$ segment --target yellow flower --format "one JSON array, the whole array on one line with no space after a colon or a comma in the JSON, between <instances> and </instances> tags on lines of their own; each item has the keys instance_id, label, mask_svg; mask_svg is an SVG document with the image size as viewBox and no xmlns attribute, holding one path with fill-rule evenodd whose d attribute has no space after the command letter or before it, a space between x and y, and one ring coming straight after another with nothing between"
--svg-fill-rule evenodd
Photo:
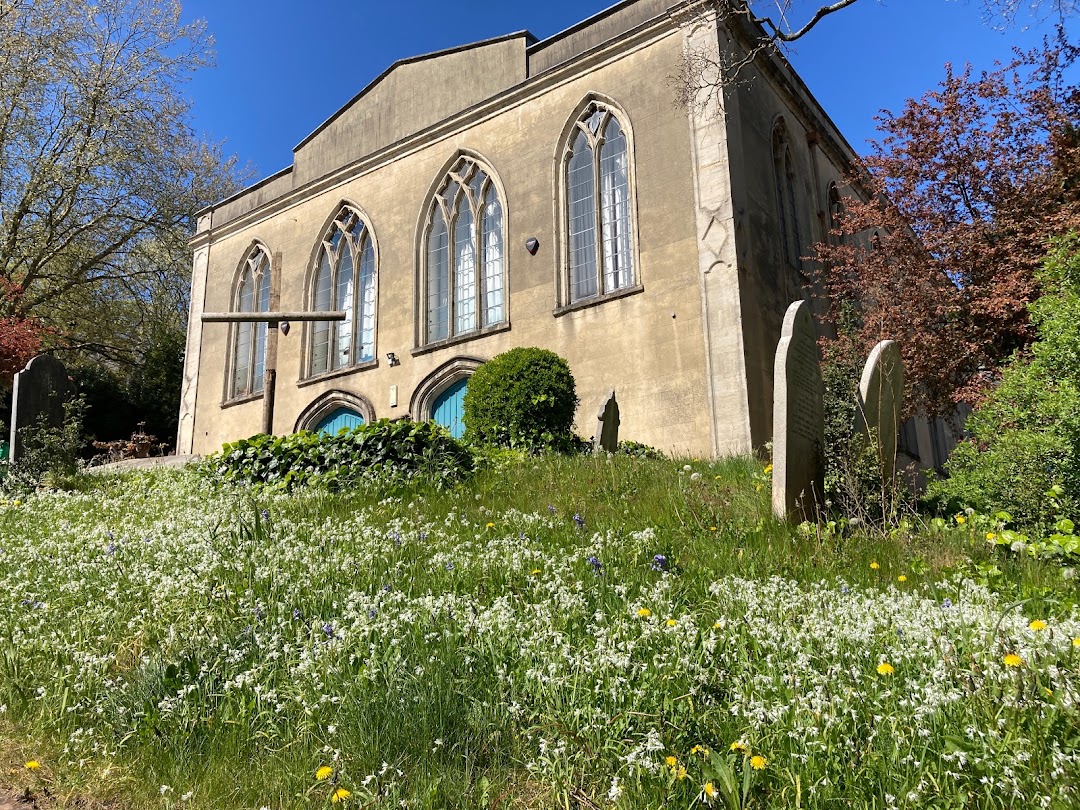
<instances>
[{"instance_id":1,"label":"yellow flower","mask_svg":"<svg viewBox=\"0 0 1080 810\"><path fill-rule=\"evenodd\" d=\"M717 531L717 527L715 526L710 526L709 530L713 532Z\"/></svg>"},{"instance_id":2,"label":"yellow flower","mask_svg":"<svg viewBox=\"0 0 1080 810\"><path fill-rule=\"evenodd\" d=\"M890 675L894 673L894 667L890 664L886 662L882 662L877 666L876 670L879 675L886 676Z\"/></svg>"},{"instance_id":3,"label":"yellow flower","mask_svg":"<svg viewBox=\"0 0 1080 810\"><path fill-rule=\"evenodd\" d=\"M1034 620L1030 622L1029 627L1032 631L1041 631L1047 629L1047 623L1042 620Z\"/></svg>"},{"instance_id":4,"label":"yellow flower","mask_svg":"<svg viewBox=\"0 0 1080 810\"><path fill-rule=\"evenodd\" d=\"M703 789L703 794L710 800L716 797L718 794L712 782L711 781L704 784Z\"/></svg>"},{"instance_id":5,"label":"yellow flower","mask_svg":"<svg viewBox=\"0 0 1080 810\"><path fill-rule=\"evenodd\" d=\"M957 515L955 518L957 525L961 525L965 524L967 520L966 516L962 515Z\"/></svg>"},{"instance_id":6,"label":"yellow flower","mask_svg":"<svg viewBox=\"0 0 1080 810\"><path fill-rule=\"evenodd\" d=\"M1006 666L1016 668L1023 666L1023 661L1020 656L1014 653L1011 653L1004 656L1003 662Z\"/></svg>"},{"instance_id":7,"label":"yellow flower","mask_svg":"<svg viewBox=\"0 0 1080 810\"><path fill-rule=\"evenodd\" d=\"M20 499L16 499L10 504L14 507L19 507L22 505L22 501Z\"/></svg>"},{"instance_id":8,"label":"yellow flower","mask_svg":"<svg viewBox=\"0 0 1080 810\"><path fill-rule=\"evenodd\" d=\"M677 764L677 758L674 756L669 756L664 760L669 768L675 768Z\"/></svg>"},{"instance_id":9,"label":"yellow flower","mask_svg":"<svg viewBox=\"0 0 1080 810\"><path fill-rule=\"evenodd\" d=\"M491 529L492 527L493 529L495 525L493 522L489 522L486 524L486 528Z\"/></svg>"},{"instance_id":10,"label":"yellow flower","mask_svg":"<svg viewBox=\"0 0 1080 810\"><path fill-rule=\"evenodd\" d=\"M637 616L641 618L646 618L652 615L651 610L645 607L641 607L637 612Z\"/></svg>"},{"instance_id":11,"label":"yellow flower","mask_svg":"<svg viewBox=\"0 0 1080 810\"><path fill-rule=\"evenodd\" d=\"M691 755L697 754L701 754L703 758L708 757L709 751L707 747L700 745L695 745L691 750Z\"/></svg>"},{"instance_id":12,"label":"yellow flower","mask_svg":"<svg viewBox=\"0 0 1080 810\"><path fill-rule=\"evenodd\" d=\"M1077 648L1080 648L1080 637L1077 637L1072 639L1072 645Z\"/></svg>"},{"instance_id":13,"label":"yellow flower","mask_svg":"<svg viewBox=\"0 0 1080 810\"><path fill-rule=\"evenodd\" d=\"M687 771L685 767L680 765L674 773L676 779L680 781L688 777Z\"/></svg>"},{"instance_id":14,"label":"yellow flower","mask_svg":"<svg viewBox=\"0 0 1080 810\"><path fill-rule=\"evenodd\" d=\"M713 629L721 629L723 625L722 625L721 621L718 620L714 622Z\"/></svg>"},{"instance_id":15,"label":"yellow flower","mask_svg":"<svg viewBox=\"0 0 1080 810\"><path fill-rule=\"evenodd\" d=\"M673 618L669 618L666 622L667 626L672 627L673 627L677 625L677 621Z\"/></svg>"},{"instance_id":16,"label":"yellow flower","mask_svg":"<svg viewBox=\"0 0 1080 810\"><path fill-rule=\"evenodd\" d=\"M767 765L767 760L764 756L756 755L750 758L750 766L755 770L763 770Z\"/></svg>"},{"instance_id":17,"label":"yellow flower","mask_svg":"<svg viewBox=\"0 0 1080 810\"><path fill-rule=\"evenodd\" d=\"M30 760L25 763L25 768L30 770L35 771L41 768L41 766L39 762L35 760Z\"/></svg>"},{"instance_id":18,"label":"yellow flower","mask_svg":"<svg viewBox=\"0 0 1080 810\"><path fill-rule=\"evenodd\" d=\"M763 470L764 474L770 474L773 470L773 466L770 462L770 464L766 465Z\"/></svg>"},{"instance_id":19,"label":"yellow flower","mask_svg":"<svg viewBox=\"0 0 1080 810\"><path fill-rule=\"evenodd\" d=\"M337 788L331 796L331 802L336 803L343 801L348 798L352 794L349 790L342 788Z\"/></svg>"},{"instance_id":20,"label":"yellow flower","mask_svg":"<svg viewBox=\"0 0 1080 810\"><path fill-rule=\"evenodd\" d=\"M903 583L907 581L907 579L906 575L901 575L899 576L898 577L898 582Z\"/></svg>"},{"instance_id":21,"label":"yellow flower","mask_svg":"<svg viewBox=\"0 0 1080 810\"><path fill-rule=\"evenodd\" d=\"M876 561L872 561L870 564L870 568L873 570L877 570L881 567L880 566Z\"/></svg>"},{"instance_id":22,"label":"yellow flower","mask_svg":"<svg viewBox=\"0 0 1080 810\"><path fill-rule=\"evenodd\" d=\"M316 772L316 779L321 781L327 779L333 772L333 767L323 765Z\"/></svg>"},{"instance_id":23,"label":"yellow flower","mask_svg":"<svg viewBox=\"0 0 1080 810\"><path fill-rule=\"evenodd\" d=\"M530 575L535 576L540 574L541 573L541 569L533 569L530 573Z\"/></svg>"},{"instance_id":24,"label":"yellow flower","mask_svg":"<svg viewBox=\"0 0 1080 810\"><path fill-rule=\"evenodd\" d=\"M730 744L730 751L745 754L749 754L749 749L745 742L738 740Z\"/></svg>"},{"instance_id":25,"label":"yellow flower","mask_svg":"<svg viewBox=\"0 0 1080 810\"><path fill-rule=\"evenodd\" d=\"M990 541L994 541L996 538L996 534L993 532L987 532L986 535L986 540Z\"/></svg>"}]
</instances>

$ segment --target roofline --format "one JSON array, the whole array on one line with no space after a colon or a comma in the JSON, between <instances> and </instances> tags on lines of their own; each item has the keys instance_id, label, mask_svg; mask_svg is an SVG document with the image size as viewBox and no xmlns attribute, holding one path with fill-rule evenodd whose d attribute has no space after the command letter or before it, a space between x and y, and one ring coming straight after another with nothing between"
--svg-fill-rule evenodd
<instances>
[{"instance_id":1,"label":"roofline","mask_svg":"<svg viewBox=\"0 0 1080 810\"><path fill-rule=\"evenodd\" d=\"M619 0L619 1L560 31L542 40L535 40L528 46L527 51L533 52L551 44L560 39L597 22L597 21L639 1L640 0Z\"/></svg>"},{"instance_id":2,"label":"roofline","mask_svg":"<svg viewBox=\"0 0 1080 810\"><path fill-rule=\"evenodd\" d=\"M225 204L248 194L285 175L294 172L294 164L289 165L261 179L250 185L245 187L222 199L216 201L196 211L194 216L198 217L211 212L215 209Z\"/></svg>"},{"instance_id":3,"label":"roofline","mask_svg":"<svg viewBox=\"0 0 1080 810\"><path fill-rule=\"evenodd\" d=\"M371 81L358 93L335 112L292 149L294 153L303 147L370 91L390 73L399 67L432 58L440 57L478 47L524 37L528 48L537 42L537 37L527 30L523 29L515 32L457 46L397 60Z\"/></svg>"}]
</instances>

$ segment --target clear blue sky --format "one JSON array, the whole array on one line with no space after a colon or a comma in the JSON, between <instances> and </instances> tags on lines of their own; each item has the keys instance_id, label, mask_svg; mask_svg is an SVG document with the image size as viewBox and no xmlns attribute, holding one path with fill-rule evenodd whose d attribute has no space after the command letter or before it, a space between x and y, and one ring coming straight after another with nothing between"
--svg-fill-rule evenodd
<instances>
[{"instance_id":1,"label":"clear blue sky","mask_svg":"<svg viewBox=\"0 0 1080 810\"><path fill-rule=\"evenodd\" d=\"M496 0L400 0L390 3L361 0L260 0L184 0L184 19L204 18L216 41L217 65L199 72L187 90L194 102L195 126L257 169L260 178L292 163L291 149L395 60L524 29L543 39L611 5L607 0L558 0L519 4ZM788 55L805 82L857 151L866 152L866 139L874 137L874 116L883 108L898 110L906 98L923 94L942 78L944 62L990 67L995 59L1007 59L1013 45L1031 46L1050 28L1046 24L997 32L983 23L981 0L864 0L826 19Z\"/></svg>"}]
</instances>

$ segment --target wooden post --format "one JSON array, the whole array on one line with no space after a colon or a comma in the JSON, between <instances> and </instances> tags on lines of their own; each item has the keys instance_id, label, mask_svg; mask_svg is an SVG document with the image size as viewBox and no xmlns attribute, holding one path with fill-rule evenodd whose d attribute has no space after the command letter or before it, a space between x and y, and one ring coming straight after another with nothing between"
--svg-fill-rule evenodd
<instances>
[{"instance_id":1,"label":"wooden post","mask_svg":"<svg viewBox=\"0 0 1080 810\"><path fill-rule=\"evenodd\" d=\"M276 390L276 364L279 329L280 321L269 320L267 324L266 352L264 370L263 425L262 432L268 435L273 434L273 425ZM278 311L280 294L281 252L274 252L271 258L269 308L272 312Z\"/></svg>"}]
</instances>

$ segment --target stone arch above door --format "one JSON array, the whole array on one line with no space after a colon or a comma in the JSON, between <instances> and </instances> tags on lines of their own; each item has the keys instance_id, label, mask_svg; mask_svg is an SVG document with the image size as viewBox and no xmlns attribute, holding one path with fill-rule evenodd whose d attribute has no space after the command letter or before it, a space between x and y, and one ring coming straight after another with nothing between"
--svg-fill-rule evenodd
<instances>
[{"instance_id":1,"label":"stone arch above door","mask_svg":"<svg viewBox=\"0 0 1080 810\"><path fill-rule=\"evenodd\" d=\"M339 390L334 390L319 396L301 412L294 426L294 431L319 429L328 421L339 415L350 412L356 415L366 425L375 420L375 413L370 401L361 395Z\"/></svg>"}]
</instances>

